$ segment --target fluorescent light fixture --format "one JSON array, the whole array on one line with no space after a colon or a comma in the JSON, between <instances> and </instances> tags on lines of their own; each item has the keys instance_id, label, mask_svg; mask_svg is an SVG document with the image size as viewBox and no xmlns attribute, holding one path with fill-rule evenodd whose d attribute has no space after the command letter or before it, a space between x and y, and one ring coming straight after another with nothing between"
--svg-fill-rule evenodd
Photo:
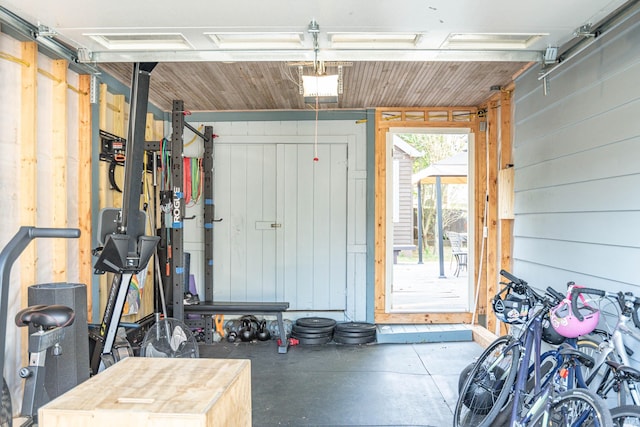
<instances>
[{"instance_id":1,"label":"fluorescent light fixture","mask_svg":"<svg viewBox=\"0 0 640 427\"><path fill-rule=\"evenodd\" d=\"M311 75L302 76L303 84L303 96L338 96L338 75L323 75L321 76Z\"/></svg>"},{"instance_id":2,"label":"fluorescent light fixture","mask_svg":"<svg viewBox=\"0 0 640 427\"><path fill-rule=\"evenodd\" d=\"M181 33L119 33L117 34L95 33L86 35L106 48L110 50L185 50L193 48Z\"/></svg>"},{"instance_id":3,"label":"fluorescent light fixture","mask_svg":"<svg viewBox=\"0 0 640 427\"><path fill-rule=\"evenodd\" d=\"M303 89L303 95L306 103L313 103L317 97L318 101L324 103L338 103L339 83L339 75L302 75Z\"/></svg>"},{"instance_id":4,"label":"fluorescent light fixture","mask_svg":"<svg viewBox=\"0 0 640 427\"><path fill-rule=\"evenodd\" d=\"M213 33L205 33L220 49L264 49L268 48L275 49L299 49L303 47L303 41L304 37L303 33L297 32L276 33L242 32L217 32Z\"/></svg>"},{"instance_id":5,"label":"fluorescent light fixture","mask_svg":"<svg viewBox=\"0 0 640 427\"><path fill-rule=\"evenodd\" d=\"M548 34L534 33L451 33L443 44L442 48L459 49L525 49Z\"/></svg>"},{"instance_id":6,"label":"fluorescent light fixture","mask_svg":"<svg viewBox=\"0 0 640 427\"><path fill-rule=\"evenodd\" d=\"M333 48L350 48L373 49L379 48L390 49L400 49L415 48L422 39L422 33L359 33L328 33L329 39Z\"/></svg>"}]
</instances>

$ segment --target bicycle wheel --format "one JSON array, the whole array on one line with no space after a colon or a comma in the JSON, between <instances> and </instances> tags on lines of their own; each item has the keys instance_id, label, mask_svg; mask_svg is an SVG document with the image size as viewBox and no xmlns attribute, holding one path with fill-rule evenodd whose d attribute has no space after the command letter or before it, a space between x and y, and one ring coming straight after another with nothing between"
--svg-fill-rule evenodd
<instances>
[{"instance_id":1,"label":"bicycle wheel","mask_svg":"<svg viewBox=\"0 0 640 427\"><path fill-rule=\"evenodd\" d=\"M611 413L613 421L613 425L616 427L640 427L640 407L635 405L624 405L611 409Z\"/></svg>"},{"instance_id":2,"label":"bicycle wheel","mask_svg":"<svg viewBox=\"0 0 640 427\"><path fill-rule=\"evenodd\" d=\"M515 340L510 336L502 336L489 345L481 355L469 373L460 391L454 414L454 427L489 427L506 402L515 381L520 353L519 345L511 345Z\"/></svg>"},{"instance_id":3,"label":"bicycle wheel","mask_svg":"<svg viewBox=\"0 0 640 427\"><path fill-rule=\"evenodd\" d=\"M549 420L545 427L562 427L569 426L592 427L614 427L611 413L602 399L594 393L589 390L576 388L567 391L554 398L549 409ZM536 424L538 427L542 424Z\"/></svg>"},{"instance_id":4,"label":"bicycle wheel","mask_svg":"<svg viewBox=\"0 0 640 427\"><path fill-rule=\"evenodd\" d=\"M536 381L533 364L529 367L528 378L525 387L524 393L522 393L517 413L523 416L535 401L536 396L532 393L537 382L543 388L547 385L549 381L553 380L560 366L557 350L553 350L544 353L541 357L540 364L540 369L541 377ZM509 399L507 403L492 422L492 427L505 427L509 426L513 408L513 399Z\"/></svg>"},{"instance_id":5,"label":"bicycle wheel","mask_svg":"<svg viewBox=\"0 0 640 427\"><path fill-rule=\"evenodd\" d=\"M10 393L5 379L3 377L3 383L0 401L0 427L10 427L12 424L12 405Z\"/></svg>"}]
</instances>

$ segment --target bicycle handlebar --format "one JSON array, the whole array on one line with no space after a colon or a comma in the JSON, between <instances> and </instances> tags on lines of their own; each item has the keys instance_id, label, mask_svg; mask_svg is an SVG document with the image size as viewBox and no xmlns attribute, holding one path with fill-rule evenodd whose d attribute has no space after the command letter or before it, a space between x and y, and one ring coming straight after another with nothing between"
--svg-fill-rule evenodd
<instances>
[{"instance_id":1,"label":"bicycle handlebar","mask_svg":"<svg viewBox=\"0 0 640 427\"><path fill-rule=\"evenodd\" d=\"M562 301L564 299L564 295L554 289L550 287L547 287L547 293L548 293L554 297L558 303Z\"/></svg>"},{"instance_id":2,"label":"bicycle handlebar","mask_svg":"<svg viewBox=\"0 0 640 427\"><path fill-rule=\"evenodd\" d=\"M571 308L573 313L579 321L584 321L584 316L579 312L578 307L578 298L577 298L579 294L587 294L594 295L602 297L606 297L606 291L601 290L592 288L574 287L571 291Z\"/></svg>"},{"instance_id":3,"label":"bicycle handlebar","mask_svg":"<svg viewBox=\"0 0 640 427\"><path fill-rule=\"evenodd\" d=\"M638 317L638 310L640 307L640 303L636 301L634 304L634 307L632 311L632 318L634 325L638 328L640 328L640 320Z\"/></svg>"},{"instance_id":4,"label":"bicycle handlebar","mask_svg":"<svg viewBox=\"0 0 640 427\"><path fill-rule=\"evenodd\" d=\"M635 296L629 292L625 293L621 292L611 292L598 289L590 288L574 287L571 292L571 308L574 315L581 321L585 318L578 310L577 303L577 296L580 294L588 294L616 300L622 312L629 310L634 324L637 328L640 328L640 320L637 313L640 306L640 298ZM633 304L633 308L627 306L626 302L630 302Z\"/></svg>"},{"instance_id":5,"label":"bicycle handlebar","mask_svg":"<svg viewBox=\"0 0 640 427\"><path fill-rule=\"evenodd\" d=\"M507 279L513 284L515 285L515 290L520 293L528 292L534 296L536 300L541 301L545 300L545 298L538 294L535 290L528 286L527 282L515 276L506 270L502 269L499 274ZM546 294L553 298L555 303L559 303L564 297L563 295L551 287L547 287ZM547 299L547 305L549 302Z\"/></svg>"},{"instance_id":6,"label":"bicycle handlebar","mask_svg":"<svg viewBox=\"0 0 640 427\"><path fill-rule=\"evenodd\" d=\"M527 282L523 280L518 278L507 271L503 269L500 271L500 275L501 275L506 278L510 281L516 284L521 285L527 285Z\"/></svg>"},{"instance_id":7,"label":"bicycle handlebar","mask_svg":"<svg viewBox=\"0 0 640 427\"><path fill-rule=\"evenodd\" d=\"M44 228L32 227L28 229L29 233L29 237L32 239L37 238L78 238L80 235L80 230L75 228Z\"/></svg>"}]
</instances>

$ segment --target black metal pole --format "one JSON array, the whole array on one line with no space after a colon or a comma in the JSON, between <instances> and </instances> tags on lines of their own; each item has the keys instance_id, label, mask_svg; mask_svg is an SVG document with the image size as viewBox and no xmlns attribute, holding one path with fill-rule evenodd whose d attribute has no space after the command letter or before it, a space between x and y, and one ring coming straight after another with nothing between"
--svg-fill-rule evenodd
<instances>
[{"instance_id":1,"label":"black metal pole","mask_svg":"<svg viewBox=\"0 0 640 427\"><path fill-rule=\"evenodd\" d=\"M172 119L171 156L172 196L171 223L170 237L171 241L171 269L170 274L172 287L173 317L182 321L184 320L184 287L185 279L184 264L183 229L185 209L184 202L183 152L184 144L184 102L180 100L173 100Z\"/></svg>"},{"instance_id":2,"label":"black metal pole","mask_svg":"<svg viewBox=\"0 0 640 427\"><path fill-rule=\"evenodd\" d=\"M422 187L421 182L418 182L417 185L418 208L417 209L418 233L418 264L423 264L423 226L422 219L423 215L422 210L423 209L422 204Z\"/></svg>"},{"instance_id":3,"label":"black metal pole","mask_svg":"<svg viewBox=\"0 0 640 427\"><path fill-rule=\"evenodd\" d=\"M213 168L214 170L214 142L213 127L205 125L203 142L204 146L204 156L203 160L204 178L203 194L204 198L204 256L205 260L204 273L204 286L205 300L209 302L213 301L214 277L214 263L213 254L214 236L213 229L215 221L214 214L215 207L213 198L214 194ZM214 328L212 316L206 316L205 323L205 344L213 344L213 334Z\"/></svg>"},{"instance_id":4,"label":"black metal pole","mask_svg":"<svg viewBox=\"0 0 640 427\"><path fill-rule=\"evenodd\" d=\"M445 278L444 271L444 253L443 244L444 246L443 237L442 210L442 200L441 177L436 175L436 194L437 216L437 221L439 252L439 260L440 274L439 278Z\"/></svg>"},{"instance_id":5,"label":"black metal pole","mask_svg":"<svg viewBox=\"0 0 640 427\"><path fill-rule=\"evenodd\" d=\"M130 252L136 252L137 237L144 234L144 224L139 224L140 199L142 187L142 176L144 164L144 155L146 120L148 101L150 74L157 63L136 63L134 66L130 99L130 111L128 137L128 142L126 146L123 194L121 217L120 232L133 237L129 242L130 246ZM138 229L142 225L142 230Z\"/></svg>"}]
</instances>

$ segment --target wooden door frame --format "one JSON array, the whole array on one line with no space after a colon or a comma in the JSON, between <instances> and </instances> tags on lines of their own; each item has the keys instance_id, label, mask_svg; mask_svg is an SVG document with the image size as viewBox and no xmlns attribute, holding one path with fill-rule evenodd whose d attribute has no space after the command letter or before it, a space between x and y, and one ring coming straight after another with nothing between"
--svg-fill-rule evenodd
<instances>
[{"instance_id":1,"label":"wooden door frame","mask_svg":"<svg viewBox=\"0 0 640 427\"><path fill-rule=\"evenodd\" d=\"M387 237L386 232L387 216L386 212L387 194L387 173L386 169L387 161L387 134L391 128L468 128L478 139L478 109L474 107L455 107L453 108L382 108L376 109L375 118L376 131L375 146L375 188L374 213L375 217L374 270L374 321L379 324L402 323L471 323L472 312L443 313L385 313L386 301Z\"/></svg>"},{"instance_id":2,"label":"wooden door frame","mask_svg":"<svg viewBox=\"0 0 640 427\"><path fill-rule=\"evenodd\" d=\"M497 322L489 307L496 292L501 268L510 270L512 262L514 176L512 149L512 95L514 88L513 82L478 107L406 108L378 108L375 114L375 128L374 221L374 321L381 324L402 323L475 323L492 331L497 328ZM470 236L469 245L473 245L473 283L478 296L474 312L438 313L386 313L386 250L387 246L386 225L387 134L391 128L468 128L474 136L473 200L474 212L474 235Z\"/></svg>"}]
</instances>

